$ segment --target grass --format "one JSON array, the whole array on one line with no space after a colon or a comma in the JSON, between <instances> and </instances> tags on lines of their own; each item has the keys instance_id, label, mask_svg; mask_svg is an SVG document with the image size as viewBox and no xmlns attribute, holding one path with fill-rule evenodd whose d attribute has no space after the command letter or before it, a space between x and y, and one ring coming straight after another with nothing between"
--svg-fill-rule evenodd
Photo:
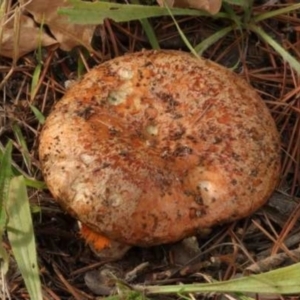
<instances>
[{"instance_id":1,"label":"grass","mask_svg":"<svg viewBox=\"0 0 300 300\"><path fill-rule=\"evenodd\" d=\"M262 294L297 294L300 292L297 280L300 274L300 263L287 267L256 275L252 275L227 281L219 282L215 282L204 284L189 284L180 286L176 285L164 286L137 287L135 288L150 295L153 294L159 294L174 293L178 294L191 293L203 293L212 292L227 293L229 292L254 293L258 291Z\"/></svg>"},{"instance_id":2,"label":"grass","mask_svg":"<svg viewBox=\"0 0 300 300\"><path fill-rule=\"evenodd\" d=\"M39 266L37 260L36 246L32 220L28 197L27 194L27 189L23 175L12 178L10 183L8 196L9 196L6 202L6 207L9 218L6 228L8 239L12 248L13 254L23 278L27 289L31 299L41 300L43 299L41 285L39 270Z\"/></svg>"},{"instance_id":3,"label":"grass","mask_svg":"<svg viewBox=\"0 0 300 300\"><path fill-rule=\"evenodd\" d=\"M96 259L85 251L69 223L43 190L45 186L41 177L36 151L38 134L47 114L64 90L60 76L64 79L74 71L71 64L65 63L72 55L53 52L44 60L41 47L35 56L27 56L17 63L16 59L10 61L2 58L3 90L3 127L0 132L0 232L3 239L0 248L2 273L8 273L11 268L10 258L13 253L26 286L26 292L18 276L14 283L14 290L8 285L6 293L20 300L27 292L31 299L65 299L72 295L74 299L90 299L81 279L86 270L100 265ZM300 180L297 173L300 163L300 127L299 92L300 54L297 50L300 40L298 12L300 4L292 4L281 7L264 8L246 1L226 1L221 13L211 17L206 13L184 9L145 7L136 0L131 2L136 6L110 3L95 3L93 9L84 10L87 4L72 0L76 11L61 10L78 22L83 22L87 13L89 22L102 23L105 32L103 57L112 57L114 46L120 54L126 52L131 44L135 51L144 47L153 48L180 48L187 49L196 55L201 54L241 71L246 79L257 88L267 102L283 137L283 161L281 190L290 195L300 195ZM232 297L236 299L246 297L236 292L257 292L259 285L269 278L270 283L260 287L258 291L269 293L298 293L299 263L260 275L255 275L232 281L227 280L244 271L265 250L267 258L286 248L285 242L299 234L296 206L295 215L283 216L273 211L266 211L253 217L255 222L248 219L229 226L211 235L208 243L203 245L202 259L209 266L200 271L211 275L218 281L210 284L189 284L182 286L177 284L158 286L159 280L153 279L145 286L124 283L120 278L115 279L120 291L113 299L142 299L166 293L181 295L184 299L193 299L197 293L211 291L223 293L235 292ZM188 276L180 274L180 278L167 277L163 283L174 282L190 282L190 276L195 281L207 281L207 277L201 278L194 272ZM165 47L164 31L175 37L176 45ZM113 20L125 22L121 24L104 20L108 10ZM202 35L197 41L191 38L199 29ZM52 289L40 281L41 273L46 282L51 282ZM76 61L79 57L86 59L81 51L74 55ZM36 217L31 212L37 209L42 219ZM220 262L217 266L210 262L211 257ZM161 268L158 263L155 267L162 272L169 267ZM262 241L253 247L253 238ZM102 16L94 7L100 10L107 9ZM118 7L117 11L110 10L111 6ZM290 244L290 248L294 248L296 244ZM256 60L251 63L252 55ZM16 81L19 86L14 90ZM1 14L5 6L3 1ZM37 232L34 236L34 225Z\"/></svg>"},{"instance_id":4,"label":"grass","mask_svg":"<svg viewBox=\"0 0 300 300\"><path fill-rule=\"evenodd\" d=\"M244 29L256 33L258 37L275 49L281 56L300 75L300 62L296 59L261 28L259 22L264 21L270 18L287 13L296 11L300 8L300 4L294 4L282 9L275 10L270 13L262 13L257 16L253 16L252 8L247 6L241 15L236 14L234 10L225 3L226 12L221 12L214 16L215 19L222 18L229 19L233 24L220 30L214 34L210 36L199 45L192 47L178 26L174 17L176 15L189 15L208 16L208 14L200 11L188 9L176 9L167 7L146 6L135 4L128 5L103 2L83 3L78 0L71 0L72 8L63 8L58 11L68 16L71 22L78 24L102 24L105 18L110 18L115 21L120 22L132 21L138 19L142 21L143 27L147 35L150 40L150 44L157 49L158 43L154 33L147 19L149 17L157 17L165 15L171 15L180 35L191 52L196 52L196 48L202 55L203 51L236 28L240 30ZM235 3L245 7L244 1L236 1Z\"/></svg>"}]
</instances>

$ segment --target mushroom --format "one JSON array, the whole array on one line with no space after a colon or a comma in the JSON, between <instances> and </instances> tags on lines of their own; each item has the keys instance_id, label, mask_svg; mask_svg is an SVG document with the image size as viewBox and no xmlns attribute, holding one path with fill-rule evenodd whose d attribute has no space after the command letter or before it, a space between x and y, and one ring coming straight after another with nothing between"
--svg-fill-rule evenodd
<instances>
[{"instance_id":1,"label":"mushroom","mask_svg":"<svg viewBox=\"0 0 300 300\"><path fill-rule=\"evenodd\" d=\"M98 253L107 250L109 255L120 256L132 245L144 247L175 242L217 225L243 218L251 214L266 202L277 184L280 172L280 140L275 124L265 104L253 88L237 75L216 63L178 51L161 50L132 53L106 62L94 68L68 90L48 117L40 136L39 155L45 181L53 196L64 209L83 223L82 234Z\"/></svg>"}]
</instances>

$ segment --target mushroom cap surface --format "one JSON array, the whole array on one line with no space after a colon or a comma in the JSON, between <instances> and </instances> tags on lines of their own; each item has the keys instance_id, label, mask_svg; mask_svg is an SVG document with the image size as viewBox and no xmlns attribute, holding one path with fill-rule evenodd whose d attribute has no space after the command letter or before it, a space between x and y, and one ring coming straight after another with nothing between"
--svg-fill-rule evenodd
<instances>
[{"instance_id":1,"label":"mushroom cap surface","mask_svg":"<svg viewBox=\"0 0 300 300\"><path fill-rule=\"evenodd\" d=\"M228 222L248 216L265 203L277 184L280 170L280 140L275 124L266 106L254 89L234 73L211 61L195 57L183 52L162 50L137 52L113 59L94 68L68 90L47 119L40 137L39 155L44 178L52 194L65 210L95 231L115 241L131 245L146 246L174 242L221 223Z\"/></svg>"}]
</instances>

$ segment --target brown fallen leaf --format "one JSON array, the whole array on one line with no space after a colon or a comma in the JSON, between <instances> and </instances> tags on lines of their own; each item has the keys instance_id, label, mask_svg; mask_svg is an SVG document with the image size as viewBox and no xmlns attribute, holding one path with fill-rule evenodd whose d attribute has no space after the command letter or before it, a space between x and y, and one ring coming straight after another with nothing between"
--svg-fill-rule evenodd
<instances>
[{"instance_id":1,"label":"brown fallen leaf","mask_svg":"<svg viewBox=\"0 0 300 300\"><path fill-rule=\"evenodd\" d=\"M3 56L15 59L16 60L26 54L36 49L40 46L48 46L57 44L57 41L52 38L44 32L39 29L31 18L25 15L20 15L19 13L15 13L11 18L6 20L2 20L2 35L0 39L0 55Z\"/></svg>"},{"instance_id":2,"label":"brown fallen leaf","mask_svg":"<svg viewBox=\"0 0 300 300\"><path fill-rule=\"evenodd\" d=\"M166 4L170 7L171 7L192 8L206 11L210 13L211 14L215 14L219 12L222 4L222 0L157 0L157 2L160 6L164 6L166 2Z\"/></svg>"},{"instance_id":3,"label":"brown fallen leaf","mask_svg":"<svg viewBox=\"0 0 300 300\"><path fill-rule=\"evenodd\" d=\"M162 6L167 5L169 7L173 7L174 5L175 0L157 0L157 3L160 5L158 6L164 7Z\"/></svg>"},{"instance_id":4,"label":"brown fallen leaf","mask_svg":"<svg viewBox=\"0 0 300 300\"><path fill-rule=\"evenodd\" d=\"M20 4L25 6L25 10L31 14L36 22L40 24L46 24L55 38L60 44L60 48L66 51L70 51L76 46L81 45L88 49L88 50L92 50L90 45L95 27L94 25L79 25L70 23L66 16L58 15L57 10L60 7L66 7L71 5L67 1L63 0L19 0Z\"/></svg>"}]
</instances>

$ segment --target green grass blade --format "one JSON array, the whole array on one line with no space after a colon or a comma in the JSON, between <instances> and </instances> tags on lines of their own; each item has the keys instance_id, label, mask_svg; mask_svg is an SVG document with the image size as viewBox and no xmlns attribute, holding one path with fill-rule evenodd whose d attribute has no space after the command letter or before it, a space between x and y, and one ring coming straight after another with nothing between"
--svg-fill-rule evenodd
<instances>
[{"instance_id":1,"label":"green grass blade","mask_svg":"<svg viewBox=\"0 0 300 300\"><path fill-rule=\"evenodd\" d=\"M150 23L148 19L141 19L139 20L147 36L148 40L151 45L152 49L156 49L156 50L160 49L159 43L157 39L156 35L151 24Z\"/></svg>"},{"instance_id":2,"label":"green grass blade","mask_svg":"<svg viewBox=\"0 0 300 300\"><path fill-rule=\"evenodd\" d=\"M225 27L215 33L211 35L200 43L194 48L197 53L201 56L205 50L211 46L226 35L233 30L233 26L227 26L229 27Z\"/></svg>"},{"instance_id":3,"label":"green grass blade","mask_svg":"<svg viewBox=\"0 0 300 300\"><path fill-rule=\"evenodd\" d=\"M237 26L241 31L243 24L243 22L241 16L237 15L237 13L235 11L232 7L232 6L225 4L223 4L223 8L225 12L226 11L227 14L229 19L231 19ZM249 15L250 11L251 10L246 10L248 11L244 13L244 18Z\"/></svg>"},{"instance_id":4,"label":"green grass blade","mask_svg":"<svg viewBox=\"0 0 300 300\"><path fill-rule=\"evenodd\" d=\"M43 300L37 260L36 247L32 221L28 197L25 182L23 176L13 177L10 183L9 194L9 200L7 204L7 208L9 219L7 230L8 238L12 247L13 253L23 278L31 299L38 300Z\"/></svg>"},{"instance_id":5,"label":"green grass blade","mask_svg":"<svg viewBox=\"0 0 300 300\"><path fill-rule=\"evenodd\" d=\"M42 181L39 181L31 178L25 177L24 176L25 183L27 187L31 187L37 189L45 189L47 188L46 184Z\"/></svg>"},{"instance_id":6,"label":"green grass blade","mask_svg":"<svg viewBox=\"0 0 300 300\"><path fill-rule=\"evenodd\" d=\"M181 29L174 16L172 11L168 6L166 2L165 1L165 6L175 25L180 36L185 44L193 55L198 58L199 56L197 52L196 52L194 48L190 43L186 37L184 33Z\"/></svg>"},{"instance_id":7,"label":"green grass blade","mask_svg":"<svg viewBox=\"0 0 300 300\"><path fill-rule=\"evenodd\" d=\"M12 176L16 176L23 175L25 180L26 186L31 187L38 189L45 189L47 188L46 184L42 181L39 181L31 177L25 172L17 165L16 165L14 161L12 161L10 155L9 158L9 162L7 162L7 158L4 158L8 155L6 150L5 150L8 146L2 148L2 145L0 144L0 214L1 212L1 205L4 198L5 200L5 193L2 192L4 191L3 184L3 178L6 178L10 180ZM4 173L6 169L5 165L11 165L11 170L9 170L9 172L11 176L8 177L3 174ZM5 186L9 187L9 180L5 185ZM2 160L4 160L4 164L3 165ZM0 222L1 220L1 214L0 216ZM2 168L1 166L5 166Z\"/></svg>"},{"instance_id":8,"label":"green grass blade","mask_svg":"<svg viewBox=\"0 0 300 300\"><path fill-rule=\"evenodd\" d=\"M19 126L16 124L14 124L13 127L13 131L16 138L17 142L20 147L19 151L20 150L22 154L24 162L27 168L28 172L30 172L31 168L31 159L29 151L27 145L26 141Z\"/></svg>"},{"instance_id":9,"label":"green grass blade","mask_svg":"<svg viewBox=\"0 0 300 300\"><path fill-rule=\"evenodd\" d=\"M139 20L147 37L149 42L151 45L152 49L156 49L156 50L160 49L159 43L156 36L155 32L151 24L148 19L141 19ZM140 1L138 0L131 0L131 3L136 4L140 4Z\"/></svg>"},{"instance_id":10,"label":"green grass blade","mask_svg":"<svg viewBox=\"0 0 300 300\"><path fill-rule=\"evenodd\" d=\"M12 174L11 161L12 146L12 142L10 140L4 149L4 150L1 156L0 161L0 270L3 277L7 273L9 266L9 258L6 250L3 246L2 239L6 225L7 221L7 217L6 204L8 200L9 190L9 186ZM0 278L0 279L4 285L4 278Z\"/></svg>"},{"instance_id":11,"label":"green grass blade","mask_svg":"<svg viewBox=\"0 0 300 300\"><path fill-rule=\"evenodd\" d=\"M300 4L292 4L294 5L289 5L283 8L275 10L260 14L254 17L253 21L256 23L257 22L265 20L271 18L281 15L286 14L290 12L295 11L299 9L300 9Z\"/></svg>"},{"instance_id":12,"label":"green grass blade","mask_svg":"<svg viewBox=\"0 0 300 300\"><path fill-rule=\"evenodd\" d=\"M85 62L84 64L83 59L80 55L77 60L77 77L80 78L84 75L87 71L85 67ZM85 48L82 53L83 53L83 56L87 59L89 55L86 50Z\"/></svg>"},{"instance_id":13,"label":"green grass blade","mask_svg":"<svg viewBox=\"0 0 300 300\"><path fill-rule=\"evenodd\" d=\"M262 29L258 26L254 24L249 24L249 29L256 33L260 39L261 39L267 43L272 47L273 47L275 51L279 53L285 61L289 63L292 69L293 68L300 76L300 64L298 60L291 55L279 44Z\"/></svg>"},{"instance_id":14,"label":"green grass blade","mask_svg":"<svg viewBox=\"0 0 300 300\"><path fill-rule=\"evenodd\" d=\"M42 55L42 40L44 20L43 19L39 27L38 46L36 53L37 62L38 62L33 73L31 85L31 88L30 95L32 101L35 98L36 94L38 91L39 83L42 70L42 60L43 62Z\"/></svg>"},{"instance_id":15,"label":"green grass blade","mask_svg":"<svg viewBox=\"0 0 300 300\"><path fill-rule=\"evenodd\" d=\"M217 292L224 293L231 292L254 293L265 294L263 293L272 294L300 294L300 288L299 280L300 276L300 263L298 263L293 265L257 275L252 275L227 281L210 283L208 284L187 284L179 286L174 285L166 286L160 286L134 287L135 289L148 294L184 293L196 293Z\"/></svg>"},{"instance_id":16,"label":"green grass blade","mask_svg":"<svg viewBox=\"0 0 300 300\"><path fill-rule=\"evenodd\" d=\"M11 165L12 161L11 157L12 149L12 143L10 140L4 149L2 156L1 154L0 167L0 229L2 233L3 231L7 220L6 209L6 204L8 199L9 187L12 174L12 169Z\"/></svg>"},{"instance_id":17,"label":"green grass blade","mask_svg":"<svg viewBox=\"0 0 300 300\"><path fill-rule=\"evenodd\" d=\"M94 24L98 25L103 23L104 19L109 18L117 22L127 22L127 21L144 19L152 17L157 17L169 15L168 11L165 7L130 4L122 4L98 1L94 2L84 2L77 0L69 0L69 4L73 7L59 8L58 13L68 16L71 22L79 24ZM171 10L173 15L182 15L205 16L211 16L206 12L192 9L172 8ZM223 14L217 14L213 17L217 17Z\"/></svg>"},{"instance_id":18,"label":"green grass blade","mask_svg":"<svg viewBox=\"0 0 300 300\"><path fill-rule=\"evenodd\" d=\"M39 81L42 69L42 66L39 62L35 68L33 75L31 84L31 88L30 95L31 99L34 99L35 95L36 94Z\"/></svg>"},{"instance_id":19,"label":"green grass blade","mask_svg":"<svg viewBox=\"0 0 300 300\"><path fill-rule=\"evenodd\" d=\"M45 118L44 116L39 109L32 105L30 105L30 107L37 120L38 120L40 124L44 124L45 122Z\"/></svg>"}]
</instances>

